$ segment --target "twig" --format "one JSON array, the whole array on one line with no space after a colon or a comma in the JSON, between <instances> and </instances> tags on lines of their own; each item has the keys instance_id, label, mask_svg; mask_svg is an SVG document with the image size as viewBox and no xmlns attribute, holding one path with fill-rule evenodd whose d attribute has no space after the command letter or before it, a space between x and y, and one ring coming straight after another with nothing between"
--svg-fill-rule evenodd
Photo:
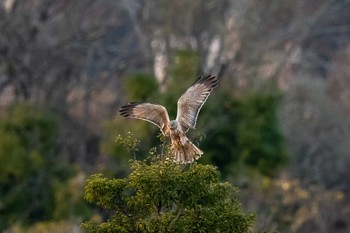
<instances>
[{"instance_id":1,"label":"twig","mask_svg":"<svg viewBox=\"0 0 350 233\"><path fill-rule=\"evenodd\" d=\"M172 221L169 226L169 230L173 227L174 223L178 220L181 214L182 214L183 208L181 207L176 216Z\"/></svg>"},{"instance_id":2,"label":"twig","mask_svg":"<svg viewBox=\"0 0 350 233\"><path fill-rule=\"evenodd\" d=\"M165 145L165 140L164 140L161 146L161 150L160 157L162 161L164 153Z\"/></svg>"},{"instance_id":3,"label":"twig","mask_svg":"<svg viewBox=\"0 0 350 233\"><path fill-rule=\"evenodd\" d=\"M135 149L131 151L133 151L133 157L135 161L137 160L136 157Z\"/></svg>"}]
</instances>

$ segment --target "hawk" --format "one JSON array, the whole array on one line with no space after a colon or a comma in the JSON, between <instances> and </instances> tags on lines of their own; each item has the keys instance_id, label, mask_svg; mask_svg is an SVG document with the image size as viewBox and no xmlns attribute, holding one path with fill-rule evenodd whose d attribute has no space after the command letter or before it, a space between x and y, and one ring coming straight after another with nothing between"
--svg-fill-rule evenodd
<instances>
[{"instance_id":1,"label":"hawk","mask_svg":"<svg viewBox=\"0 0 350 233\"><path fill-rule=\"evenodd\" d=\"M198 115L201 108L209 96L211 92L218 84L218 80L216 76L208 75L206 76L201 76L188 88L186 92L182 94L177 103L177 115L175 120L170 120L167 110L164 106L157 104L132 102L126 105L121 107L118 113L123 117L141 119L149 122L159 127L163 135L171 137L171 149L175 162L184 164L193 162L199 158L204 152L201 150L190 141L185 134L191 128L195 128Z\"/></svg>"}]
</instances>

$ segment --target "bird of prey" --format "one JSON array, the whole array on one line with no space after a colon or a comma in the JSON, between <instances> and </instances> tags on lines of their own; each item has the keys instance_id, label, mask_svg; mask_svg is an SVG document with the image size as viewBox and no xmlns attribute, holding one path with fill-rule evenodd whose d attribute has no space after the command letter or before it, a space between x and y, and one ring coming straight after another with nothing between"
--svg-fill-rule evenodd
<instances>
[{"instance_id":1,"label":"bird of prey","mask_svg":"<svg viewBox=\"0 0 350 233\"><path fill-rule=\"evenodd\" d=\"M206 76L201 76L188 88L186 92L182 94L177 103L177 115L175 120L170 120L166 109L164 106L157 104L132 102L126 105L121 107L118 113L123 117L141 119L149 122L158 126L163 134L170 137L172 145L171 144L171 149L175 162L185 164L194 162L204 153L188 139L185 134L190 128L195 128L198 115L201 108L209 96L211 92L218 84L218 80L216 76L208 75Z\"/></svg>"}]
</instances>

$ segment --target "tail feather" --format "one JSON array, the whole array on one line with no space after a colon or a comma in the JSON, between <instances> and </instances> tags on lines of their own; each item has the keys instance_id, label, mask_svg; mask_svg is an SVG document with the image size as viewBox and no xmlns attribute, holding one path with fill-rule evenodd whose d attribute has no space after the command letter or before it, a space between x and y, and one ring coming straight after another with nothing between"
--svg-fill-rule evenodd
<instances>
[{"instance_id":1,"label":"tail feather","mask_svg":"<svg viewBox=\"0 0 350 233\"><path fill-rule=\"evenodd\" d=\"M203 153L203 151L201 150L190 141L186 138L182 142L182 143L177 144L173 144L172 148L173 150L174 158L174 162L183 164L192 163L196 160L200 158Z\"/></svg>"}]
</instances>

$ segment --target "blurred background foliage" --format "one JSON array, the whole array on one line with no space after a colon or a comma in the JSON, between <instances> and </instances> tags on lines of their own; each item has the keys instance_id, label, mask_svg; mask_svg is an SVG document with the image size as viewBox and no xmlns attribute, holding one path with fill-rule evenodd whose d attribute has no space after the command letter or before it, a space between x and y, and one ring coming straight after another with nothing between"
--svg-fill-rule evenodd
<instances>
[{"instance_id":1,"label":"blurred background foliage","mask_svg":"<svg viewBox=\"0 0 350 233\"><path fill-rule=\"evenodd\" d=\"M131 101L147 101L166 105L171 118L175 118L177 98L200 76L210 73L219 76L220 83L201 110L196 129L189 132L189 137L205 152L199 163L216 165L221 173L221 179L239 187L244 210L257 212L257 219L252 231L267 230L285 232L328 232L341 233L350 231L350 174L349 122L350 104L350 0L344 0L259 0L198 0L194 1L134 0L64 0L60 1L40 0L5 0L0 2L0 231L13 233L30 232L80 232L79 224L84 220L100 221L109 216L105 211L89 205L83 199L86 179L90 174L102 173L107 177L126 178L130 173L130 158L145 159L151 148L160 146L159 129L149 123L121 118L115 115L119 107ZM116 142L117 135L128 136L140 141L137 150L127 150Z\"/></svg>"},{"instance_id":2,"label":"blurred background foliage","mask_svg":"<svg viewBox=\"0 0 350 233\"><path fill-rule=\"evenodd\" d=\"M37 107L27 103L18 103L11 107L7 115L1 117L0 124L0 133L1 137L0 144L1 149L0 153L1 167L0 190L1 201L0 212L1 222L0 227L3 229L9 226L10 223L21 223L27 225L37 222L55 219L60 220L81 215L81 217L88 216L89 212L87 205L82 199L82 191L84 180L76 180L79 178L75 166L59 159L59 154L58 135L59 131L57 118L54 113L41 107Z\"/></svg>"}]
</instances>

